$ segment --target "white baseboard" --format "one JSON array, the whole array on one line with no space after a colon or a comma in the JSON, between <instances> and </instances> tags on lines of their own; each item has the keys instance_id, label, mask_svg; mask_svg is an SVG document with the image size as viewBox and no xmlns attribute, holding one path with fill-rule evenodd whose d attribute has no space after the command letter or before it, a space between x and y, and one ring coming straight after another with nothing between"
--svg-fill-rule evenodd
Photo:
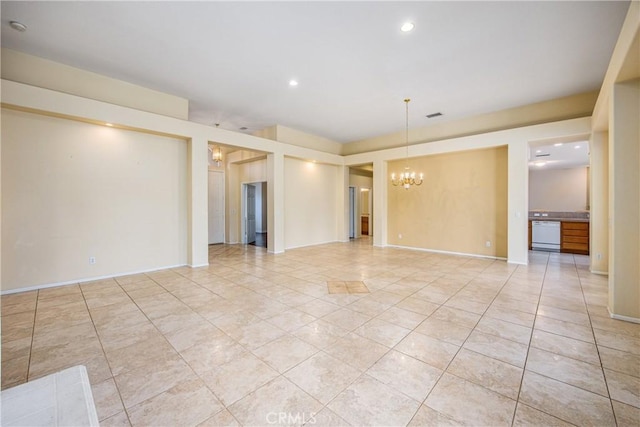
<instances>
[{"instance_id":1,"label":"white baseboard","mask_svg":"<svg viewBox=\"0 0 640 427\"><path fill-rule=\"evenodd\" d=\"M55 287L79 284L125 276L147 273L181 267L188 266L184 264L176 265L137 271L125 272L112 275L98 276L68 281L51 283L13 289L0 291L0 295L5 295L36 290L45 289Z\"/></svg>"},{"instance_id":2,"label":"white baseboard","mask_svg":"<svg viewBox=\"0 0 640 427\"><path fill-rule=\"evenodd\" d=\"M322 245L334 243L338 243L341 241L337 240L330 240L332 241L318 242L318 243L302 244L304 245L286 247L285 250L291 250L296 249Z\"/></svg>"},{"instance_id":3,"label":"white baseboard","mask_svg":"<svg viewBox=\"0 0 640 427\"><path fill-rule=\"evenodd\" d=\"M207 263L191 265L187 265L188 267L193 268L208 267L209 265L208 261Z\"/></svg>"},{"instance_id":4,"label":"white baseboard","mask_svg":"<svg viewBox=\"0 0 640 427\"><path fill-rule=\"evenodd\" d=\"M620 320L638 324L640 324L640 318L633 317L621 315L613 314L610 310L608 306L607 309L611 318L618 320Z\"/></svg>"},{"instance_id":5,"label":"white baseboard","mask_svg":"<svg viewBox=\"0 0 640 427\"><path fill-rule=\"evenodd\" d=\"M397 245L386 245L386 247L390 247L395 248L411 250L424 252L435 253L450 255L471 257L489 259L502 260L506 261L507 259L503 257L500 257L484 255L476 254L447 251L431 249L410 247Z\"/></svg>"},{"instance_id":6,"label":"white baseboard","mask_svg":"<svg viewBox=\"0 0 640 427\"><path fill-rule=\"evenodd\" d=\"M608 276L608 272L606 271L591 270L589 271L593 274L599 275Z\"/></svg>"}]
</instances>

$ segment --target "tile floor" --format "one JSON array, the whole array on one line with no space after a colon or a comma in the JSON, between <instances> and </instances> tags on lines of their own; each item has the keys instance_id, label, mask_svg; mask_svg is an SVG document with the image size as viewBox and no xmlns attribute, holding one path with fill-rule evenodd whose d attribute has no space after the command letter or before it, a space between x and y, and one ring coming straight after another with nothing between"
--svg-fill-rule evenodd
<instances>
[{"instance_id":1,"label":"tile floor","mask_svg":"<svg viewBox=\"0 0 640 427\"><path fill-rule=\"evenodd\" d=\"M182 268L2 296L2 389L78 364L87 365L101 425L303 425L468 425L487 426L510 425L638 425L640 421L640 325L609 319L606 308L607 279L588 273L588 257L530 252L530 266L514 266L501 261L374 247L366 239L291 250L273 257L262 248L224 245L211 246L209 268ZM327 281L364 281L369 294L328 294Z\"/></svg>"}]
</instances>

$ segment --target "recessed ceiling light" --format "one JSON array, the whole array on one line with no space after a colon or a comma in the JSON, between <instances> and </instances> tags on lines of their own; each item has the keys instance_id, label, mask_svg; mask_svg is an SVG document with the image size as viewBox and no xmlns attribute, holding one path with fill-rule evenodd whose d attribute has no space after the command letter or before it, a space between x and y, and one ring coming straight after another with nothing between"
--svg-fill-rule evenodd
<instances>
[{"instance_id":1,"label":"recessed ceiling light","mask_svg":"<svg viewBox=\"0 0 640 427\"><path fill-rule=\"evenodd\" d=\"M558 147L563 145L563 143L555 143L554 146Z\"/></svg>"},{"instance_id":2,"label":"recessed ceiling light","mask_svg":"<svg viewBox=\"0 0 640 427\"><path fill-rule=\"evenodd\" d=\"M20 32L24 32L27 30L27 26L17 21L10 21L9 24L13 29L18 31Z\"/></svg>"},{"instance_id":3,"label":"recessed ceiling light","mask_svg":"<svg viewBox=\"0 0 640 427\"><path fill-rule=\"evenodd\" d=\"M297 84L299 84L297 80L293 79L289 81L289 86L294 87L299 85Z\"/></svg>"},{"instance_id":4,"label":"recessed ceiling light","mask_svg":"<svg viewBox=\"0 0 640 427\"><path fill-rule=\"evenodd\" d=\"M579 145L574 146L575 149L578 149L582 147Z\"/></svg>"},{"instance_id":5,"label":"recessed ceiling light","mask_svg":"<svg viewBox=\"0 0 640 427\"><path fill-rule=\"evenodd\" d=\"M400 28L402 32L409 32L413 30L415 26L412 22L405 22Z\"/></svg>"},{"instance_id":6,"label":"recessed ceiling light","mask_svg":"<svg viewBox=\"0 0 640 427\"><path fill-rule=\"evenodd\" d=\"M538 150L540 149L536 150L536 153L541 153L542 151L543 150Z\"/></svg>"},{"instance_id":7,"label":"recessed ceiling light","mask_svg":"<svg viewBox=\"0 0 640 427\"><path fill-rule=\"evenodd\" d=\"M111 123L105 123L105 125L109 127L113 127L113 124Z\"/></svg>"}]
</instances>

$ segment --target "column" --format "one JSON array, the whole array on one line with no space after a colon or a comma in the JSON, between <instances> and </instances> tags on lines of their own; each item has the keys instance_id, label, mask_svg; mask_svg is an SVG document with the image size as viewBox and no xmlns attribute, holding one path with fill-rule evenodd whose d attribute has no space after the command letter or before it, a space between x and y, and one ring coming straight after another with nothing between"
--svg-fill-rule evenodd
<instances>
[{"instance_id":1,"label":"column","mask_svg":"<svg viewBox=\"0 0 640 427\"><path fill-rule=\"evenodd\" d=\"M388 187L387 162L383 160L374 160L373 165L373 245L383 247L387 245L387 191Z\"/></svg>"},{"instance_id":2,"label":"column","mask_svg":"<svg viewBox=\"0 0 640 427\"><path fill-rule=\"evenodd\" d=\"M208 266L208 155L207 138L194 136L188 143L187 149L188 215L188 247L187 262L191 267Z\"/></svg>"},{"instance_id":3,"label":"column","mask_svg":"<svg viewBox=\"0 0 640 427\"><path fill-rule=\"evenodd\" d=\"M508 144L508 240L508 262L518 264L528 265L528 151L529 147L527 141L520 141Z\"/></svg>"},{"instance_id":4,"label":"column","mask_svg":"<svg viewBox=\"0 0 640 427\"><path fill-rule=\"evenodd\" d=\"M590 271L597 274L608 274L609 230L608 220L609 212L608 187L608 132L593 132L590 141L590 166L589 170L590 188Z\"/></svg>"},{"instance_id":5,"label":"column","mask_svg":"<svg viewBox=\"0 0 640 427\"><path fill-rule=\"evenodd\" d=\"M625 320L640 322L640 162L640 125L637 120L640 115L640 79L615 84L612 93L609 127L609 215L610 219L609 240L609 308L612 317Z\"/></svg>"},{"instance_id":6,"label":"column","mask_svg":"<svg viewBox=\"0 0 640 427\"><path fill-rule=\"evenodd\" d=\"M267 155L267 188L268 198L267 202L268 218L268 233L267 240L268 252L273 253L283 253L285 244L284 237L284 157L282 153L273 153Z\"/></svg>"},{"instance_id":7,"label":"column","mask_svg":"<svg viewBox=\"0 0 640 427\"><path fill-rule=\"evenodd\" d=\"M349 241L349 167L340 165L336 166L337 172L337 184L336 188L337 202L337 240L340 241L345 242Z\"/></svg>"}]
</instances>

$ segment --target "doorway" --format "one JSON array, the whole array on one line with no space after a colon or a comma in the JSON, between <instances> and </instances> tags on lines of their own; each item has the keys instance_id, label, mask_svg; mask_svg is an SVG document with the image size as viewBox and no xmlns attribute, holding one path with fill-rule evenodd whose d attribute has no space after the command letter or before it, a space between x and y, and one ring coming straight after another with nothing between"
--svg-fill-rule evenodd
<instances>
[{"instance_id":1,"label":"doorway","mask_svg":"<svg viewBox=\"0 0 640 427\"><path fill-rule=\"evenodd\" d=\"M247 183L243 184L242 210L243 214L242 229L242 243L267 248L267 182L255 182L253 183Z\"/></svg>"},{"instance_id":2,"label":"doorway","mask_svg":"<svg viewBox=\"0 0 640 427\"><path fill-rule=\"evenodd\" d=\"M370 188L361 188L360 193L361 198L360 209L361 235L366 236L371 235L370 231L371 219L371 205Z\"/></svg>"}]
</instances>

